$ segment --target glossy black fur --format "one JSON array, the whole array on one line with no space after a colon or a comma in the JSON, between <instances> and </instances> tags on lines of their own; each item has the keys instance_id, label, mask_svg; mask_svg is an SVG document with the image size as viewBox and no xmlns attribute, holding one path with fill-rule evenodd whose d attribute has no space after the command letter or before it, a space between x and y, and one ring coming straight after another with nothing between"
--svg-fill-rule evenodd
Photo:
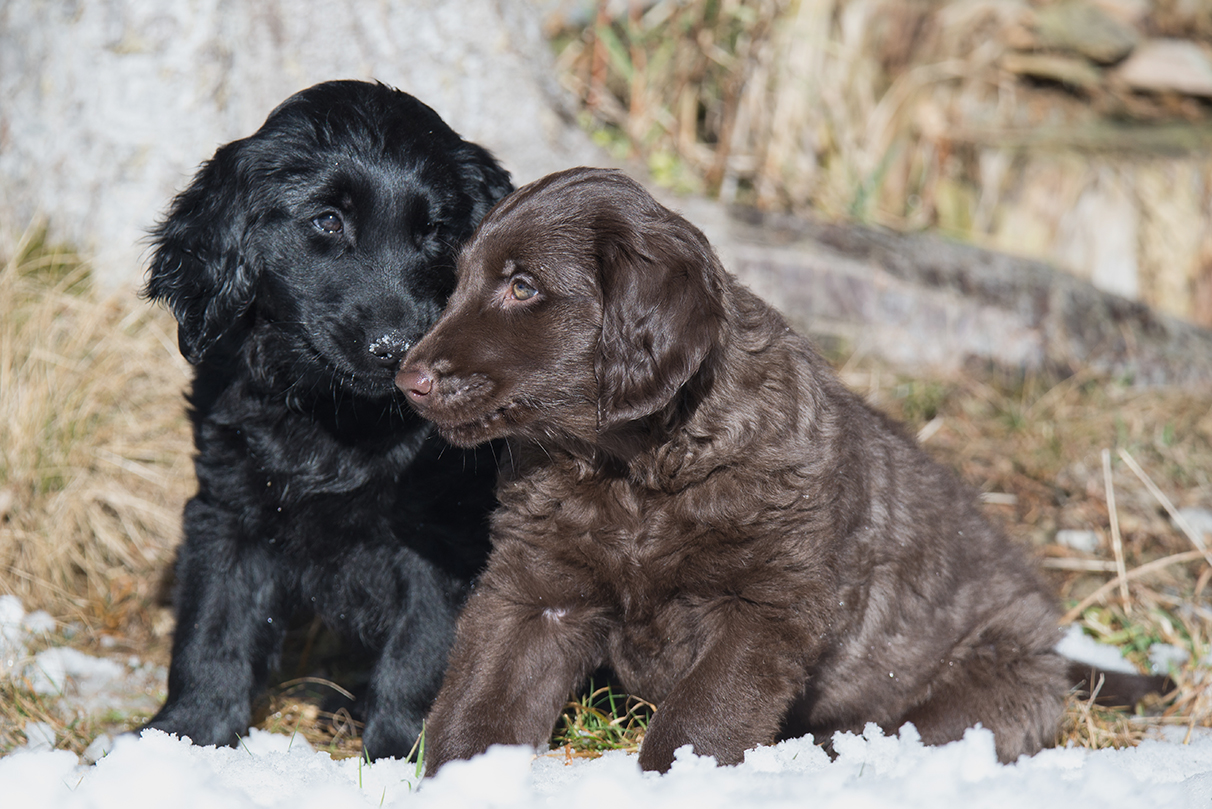
<instances>
[{"instance_id":1,"label":"glossy black fur","mask_svg":"<svg viewBox=\"0 0 1212 809\"><path fill-rule=\"evenodd\" d=\"M177 620L167 702L147 726L190 737L197 744L232 744L249 725L251 701L265 688L290 617L302 608L313 610L338 632L377 655L369 685L363 742L370 757L404 756L412 746L441 680L458 610L487 552L486 516L492 506L495 471L491 458L451 448L406 406L393 381L402 354L434 323L454 286L454 255L492 204L512 188L507 174L483 148L458 138L430 108L403 92L364 82L328 82L303 91L280 105L253 136L222 146L177 198L153 235L155 250L144 294L168 305L178 320L180 349L196 368L191 396L199 492L185 508L184 539L177 561Z\"/></svg>"}]
</instances>

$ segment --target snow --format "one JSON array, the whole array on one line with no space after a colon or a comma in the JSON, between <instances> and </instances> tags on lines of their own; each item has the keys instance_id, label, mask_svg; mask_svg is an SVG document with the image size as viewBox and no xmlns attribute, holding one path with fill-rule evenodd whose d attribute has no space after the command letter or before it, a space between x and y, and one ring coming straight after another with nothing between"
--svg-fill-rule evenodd
<instances>
[{"instance_id":1,"label":"snow","mask_svg":"<svg viewBox=\"0 0 1212 809\"><path fill-rule=\"evenodd\" d=\"M1078 626L1070 626L1056 647L1057 651L1067 658L1106 670L1128 673L1138 673L1135 667L1125 659L1116 647L1096 642L1084 633Z\"/></svg>"},{"instance_id":2,"label":"snow","mask_svg":"<svg viewBox=\"0 0 1212 809\"><path fill-rule=\"evenodd\" d=\"M910 725L897 736L885 736L873 725L862 736L838 734L835 760L804 739L750 751L742 765L722 768L683 749L668 775L640 772L635 755L620 753L567 763L559 753L535 758L529 749L498 746L472 761L452 763L434 778L418 782L415 765L391 760L370 764L354 759L334 760L301 740L254 730L239 748L200 748L157 731L119 738L110 753L92 766L81 765L69 752L20 750L0 760L0 794L6 807L53 809L83 807L293 807L499 807L600 806L692 807L696 809L793 806L838 807L1095 807L1099 809L1204 806L1212 799L1212 735L1200 735L1184 746L1180 736L1170 740L1146 740L1139 747L1115 751L1048 750L1010 765L997 764L990 732L980 729L970 730L963 740L940 747L923 747Z\"/></svg>"},{"instance_id":3,"label":"snow","mask_svg":"<svg viewBox=\"0 0 1212 809\"><path fill-rule=\"evenodd\" d=\"M939 747L923 746L911 724L889 737L872 724L862 735L837 734L834 760L809 740L799 739L749 751L742 765L722 767L683 748L669 774L642 773L633 754L613 753L594 760L568 759L558 751L539 756L525 748L497 747L469 762L451 762L437 777L420 779L414 764L392 760L369 763L355 759L335 760L302 740L253 729L237 748L202 748L157 731L118 737L92 766L67 751L51 749L54 729L32 721L24 727L28 745L0 759L0 803L7 809L133 809L169 806L187 808L317 807L511 807L624 806L746 809L812 805L813 809L907 807L954 809L973 807L1089 807L1097 809L1206 806L1212 801L1212 733L1199 732L1187 739L1183 728L1124 750L1050 749L1005 766L997 762L990 732L972 728L961 741ZM104 700L106 677L129 678L148 674L135 659L123 664L51 648L29 658L27 647L31 634L47 631L41 615L26 616L18 603L0 599L0 674L42 672L49 688L82 706L77 678L87 681L95 699ZM1067 654L1102 665L1124 664L1117 651L1071 631L1061 647Z\"/></svg>"},{"instance_id":4,"label":"snow","mask_svg":"<svg viewBox=\"0 0 1212 809\"><path fill-rule=\"evenodd\" d=\"M44 640L55 628L55 622L46 612L38 611L26 614L18 597L0 595L0 678L20 677L39 695L54 697L62 711L72 714L92 715L111 710L130 712L138 710L152 713L158 706L167 674L163 667L145 664L134 656L121 663L109 659L94 657L68 647L46 648L31 656L28 649L32 641ZM31 734L27 725L26 736Z\"/></svg>"}]
</instances>

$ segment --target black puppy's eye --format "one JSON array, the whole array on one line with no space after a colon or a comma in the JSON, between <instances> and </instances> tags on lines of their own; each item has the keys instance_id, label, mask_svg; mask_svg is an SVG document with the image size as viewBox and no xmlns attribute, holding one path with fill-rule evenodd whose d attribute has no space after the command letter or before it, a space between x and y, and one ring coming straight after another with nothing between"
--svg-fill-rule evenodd
<instances>
[{"instance_id":1,"label":"black puppy's eye","mask_svg":"<svg viewBox=\"0 0 1212 809\"><path fill-rule=\"evenodd\" d=\"M318 229L327 234L336 235L343 232L343 223L341 217L335 212L329 211L321 214L313 220L313 225Z\"/></svg>"},{"instance_id":2,"label":"black puppy's eye","mask_svg":"<svg viewBox=\"0 0 1212 809\"><path fill-rule=\"evenodd\" d=\"M418 248L421 248L425 242L435 236L439 228L438 224L431 220L427 220L413 229L412 234L413 241Z\"/></svg>"},{"instance_id":3,"label":"black puppy's eye","mask_svg":"<svg viewBox=\"0 0 1212 809\"><path fill-rule=\"evenodd\" d=\"M538 293L537 289L523 279L516 278L511 281L509 288L510 297L518 301L525 301L535 297Z\"/></svg>"}]
</instances>

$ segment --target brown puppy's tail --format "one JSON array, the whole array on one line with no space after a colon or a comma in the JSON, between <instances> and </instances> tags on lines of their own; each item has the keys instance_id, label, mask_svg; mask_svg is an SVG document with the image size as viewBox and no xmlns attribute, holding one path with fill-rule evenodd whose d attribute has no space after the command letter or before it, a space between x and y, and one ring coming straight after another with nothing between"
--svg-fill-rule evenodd
<instances>
[{"instance_id":1,"label":"brown puppy's tail","mask_svg":"<svg viewBox=\"0 0 1212 809\"><path fill-rule=\"evenodd\" d=\"M1105 670L1087 663L1069 660L1068 677L1079 695L1088 700L1093 693L1095 704L1107 707L1133 707L1148 694L1164 695L1175 689L1175 682L1167 675L1144 675Z\"/></svg>"}]
</instances>

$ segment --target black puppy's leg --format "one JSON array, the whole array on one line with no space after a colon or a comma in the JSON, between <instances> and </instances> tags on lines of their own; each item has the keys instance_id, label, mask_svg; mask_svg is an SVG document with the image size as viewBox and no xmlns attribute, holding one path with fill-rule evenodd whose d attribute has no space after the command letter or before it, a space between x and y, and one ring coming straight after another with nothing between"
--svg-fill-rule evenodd
<instances>
[{"instance_id":1,"label":"black puppy's leg","mask_svg":"<svg viewBox=\"0 0 1212 809\"><path fill-rule=\"evenodd\" d=\"M165 705L145 726L189 738L197 745L233 745L249 726L252 700L265 688L271 661L280 646L288 616L281 587L274 581L272 561L254 549L211 546L187 541L178 563L177 621L168 681L168 695Z\"/></svg>"},{"instance_id":2,"label":"black puppy's leg","mask_svg":"<svg viewBox=\"0 0 1212 809\"><path fill-rule=\"evenodd\" d=\"M538 748L545 747L561 710L572 691L602 660L602 636L594 614L582 614L575 608L544 607L481 585L470 599L461 619L445 680L427 722L425 765L430 776L450 760L466 759L483 752L493 744L527 745Z\"/></svg>"},{"instance_id":3,"label":"black puppy's leg","mask_svg":"<svg viewBox=\"0 0 1212 809\"><path fill-rule=\"evenodd\" d=\"M420 734L424 718L439 690L455 627L457 611L432 575L432 569L419 567L410 585L406 603L393 606L401 615L372 672L366 712L366 724L362 737L364 754L373 759L389 757L403 759L410 753Z\"/></svg>"}]
</instances>

